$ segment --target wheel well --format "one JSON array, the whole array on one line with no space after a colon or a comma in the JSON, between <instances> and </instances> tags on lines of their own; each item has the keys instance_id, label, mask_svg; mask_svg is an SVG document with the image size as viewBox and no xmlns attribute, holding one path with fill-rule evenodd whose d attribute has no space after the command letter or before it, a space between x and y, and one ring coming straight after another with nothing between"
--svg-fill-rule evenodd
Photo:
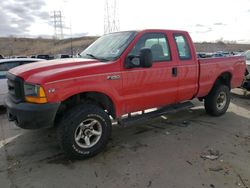
<instances>
[{"instance_id":1,"label":"wheel well","mask_svg":"<svg viewBox=\"0 0 250 188\"><path fill-rule=\"evenodd\" d=\"M56 116L55 122L58 122L65 112L75 106L82 103L94 104L100 107L115 119L116 118L115 107L111 99L106 95L102 93L96 92L84 92L86 93L82 93L74 95L61 102L59 109Z\"/></svg>"},{"instance_id":2,"label":"wheel well","mask_svg":"<svg viewBox=\"0 0 250 188\"><path fill-rule=\"evenodd\" d=\"M230 72L225 72L221 74L216 80L214 86L223 84L224 85L228 86L230 90L231 88L231 80L232 76Z\"/></svg>"}]
</instances>

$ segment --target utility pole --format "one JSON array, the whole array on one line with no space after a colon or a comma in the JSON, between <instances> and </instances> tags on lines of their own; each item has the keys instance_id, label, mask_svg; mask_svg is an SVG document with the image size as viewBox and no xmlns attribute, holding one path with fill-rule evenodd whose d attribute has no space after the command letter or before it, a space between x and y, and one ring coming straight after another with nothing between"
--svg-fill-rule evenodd
<instances>
[{"instance_id":1,"label":"utility pole","mask_svg":"<svg viewBox=\"0 0 250 188\"><path fill-rule=\"evenodd\" d=\"M62 39L64 38L63 31L63 25L62 16L62 12L60 11L53 11L53 15L51 17L53 18L54 30L54 35L55 39Z\"/></svg>"},{"instance_id":2,"label":"utility pole","mask_svg":"<svg viewBox=\"0 0 250 188\"><path fill-rule=\"evenodd\" d=\"M120 30L118 15L118 10L117 1L115 0L105 0L104 11L104 34L105 34L118 31Z\"/></svg>"},{"instance_id":3,"label":"utility pole","mask_svg":"<svg viewBox=\"0 0 250 188\"><path fill-rule=\"evenodd\" d=\"M72 29L71 18L70 21L70 41L71 53L71 57L73 57L73 48L72 35Z\"/></svg>"}]
</instances>

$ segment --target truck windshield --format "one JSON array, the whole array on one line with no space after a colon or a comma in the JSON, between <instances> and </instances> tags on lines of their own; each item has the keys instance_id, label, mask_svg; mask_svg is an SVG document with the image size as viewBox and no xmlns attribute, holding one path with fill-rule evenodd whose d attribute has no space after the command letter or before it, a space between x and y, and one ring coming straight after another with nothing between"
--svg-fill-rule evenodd
<instances>
[{"instance_id":1,"label":"truck windshield","mask_svg":"<svg viewBox=\"0 0 250 188\"><path fill-rule=\"evenodd\" d=\"M117 59L123 52L134 38L137 33L138 32L132 31L128 31L124 32L120 32L108 34L103 36L98 39L80 54L80 57L85 58L89 58L96 59L102 61L109 61Z\"/></svg>"}]
</instances>

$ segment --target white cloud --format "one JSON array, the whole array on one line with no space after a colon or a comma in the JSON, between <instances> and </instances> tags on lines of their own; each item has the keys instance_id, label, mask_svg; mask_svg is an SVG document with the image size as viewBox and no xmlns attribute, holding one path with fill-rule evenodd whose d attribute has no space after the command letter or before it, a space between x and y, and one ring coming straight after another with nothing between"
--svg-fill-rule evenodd
<instances>
[{"instance_id":1,"label":"white cloud","mask_svg":"<svg viewBox=\"0 0 250 188\"><path fill-rule=\"evenodd\" d=\"M117 0L118 6L118 12L121 30L129 30L149 28L176 29L188 30L195 41L214 41L221 38L228 40L239 40L250 41L250 26L249 22L250 18L250 0L243 0L239 1L233 0L205 0L201 1L195 0L177 0L173 1L167 0L156 0L152 1L134 0ZM69 27L71 23L73 33L88 33L91 35L102 35L104 31L104 6L105 0L52 0L45 0L47 6L43 7L49 13L55 10L61 10L64 16L63 18L66 26ZM31 35L42 34L48 34L53 35L53 27L48 26L49 21L36 19L36 21L29 29ZM71 33L69 29L63 31L67 34Z\"/></svg>"}]
</instances>

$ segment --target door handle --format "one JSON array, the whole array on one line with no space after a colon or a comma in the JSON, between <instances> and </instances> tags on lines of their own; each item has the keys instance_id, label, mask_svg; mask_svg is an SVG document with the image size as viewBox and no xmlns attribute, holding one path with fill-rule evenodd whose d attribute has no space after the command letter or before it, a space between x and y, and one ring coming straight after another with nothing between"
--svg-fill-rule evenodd
<instances>
[{"instance_id":1,"label":"door handle","mask_svg":"<svg viewBox=\"0 0 250 188\"><path fill-rule=\"evenodd\" d=\"M172 70L172 76L175 77L177 76L178 72L177 67L173 67Z\"/></svg>"}]
</instances>

